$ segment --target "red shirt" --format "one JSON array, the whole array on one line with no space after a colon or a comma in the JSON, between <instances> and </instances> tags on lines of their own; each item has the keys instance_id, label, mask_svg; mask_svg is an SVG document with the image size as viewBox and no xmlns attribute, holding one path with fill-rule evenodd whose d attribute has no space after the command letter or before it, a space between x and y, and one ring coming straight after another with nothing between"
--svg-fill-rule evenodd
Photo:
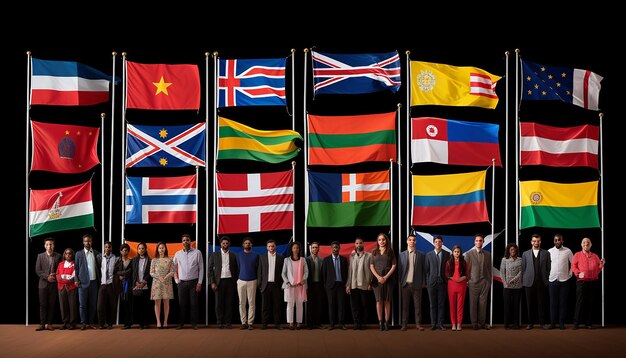
<instances>
[{"instance_id":1,"label":"red shirt","mask_svg":"<svg viewBox=\"0 0 626 358\"><path fill-rule=\"evenodd\" d=\"M599 274L603 267L603 265L597 254L590 252L579 251L574 255L571 269L574 274L578 280L583 281L589 281L598 280ZM580 279L579 275L582 271L584 273L584 277Z\"/></svg>"}]
</instances>

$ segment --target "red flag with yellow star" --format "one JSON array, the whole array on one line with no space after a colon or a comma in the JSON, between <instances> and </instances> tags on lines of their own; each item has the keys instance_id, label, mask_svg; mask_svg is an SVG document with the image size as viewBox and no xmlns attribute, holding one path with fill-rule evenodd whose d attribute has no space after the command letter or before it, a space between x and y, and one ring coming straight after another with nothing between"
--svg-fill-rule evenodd
<instances>
[{"instance_id":1,"label":"red flag with yellow star","mask_svg":"<svg viewBox=\"0 0 626 358\"><path fill-rule=\"evenodd\" d=\"M200 105L200 84L198 65L180 64L175 65L165 64L144 64L127 61L127 108L158 110L198 110Z\"/></svg>"},{"instance_id":2,"label":"red flag with yellow star","mask_svg":"<svg viewBox=\"0 0 626 358\"><path fill-rule=\"evenodd\" d=\"M92 168L100 163L97 153L97 145L100 128L72 125L45 123L41 122L31 121L33 140L33 153L31 170L40 170L61 173L82 173Z\"/></svg>"}]
</instances>

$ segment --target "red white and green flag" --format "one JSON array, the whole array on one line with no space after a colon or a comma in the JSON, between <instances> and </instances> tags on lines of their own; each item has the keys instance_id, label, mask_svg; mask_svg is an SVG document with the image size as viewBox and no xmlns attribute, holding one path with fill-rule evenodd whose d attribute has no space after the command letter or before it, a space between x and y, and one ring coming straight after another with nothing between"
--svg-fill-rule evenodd
<instances>
[{"instance_id":1,"label":"red white and green flag","mask_svg":"<svg viewBox=\"0 0 626 358\"><path fill-rule=\"evenodd\" d=\"M85 183L69 187L39 190L30 189L29 219L30 237L60 231L90 227L94 227L94 215L91 190L91 179Z\"/></svg>"}]
</instances>

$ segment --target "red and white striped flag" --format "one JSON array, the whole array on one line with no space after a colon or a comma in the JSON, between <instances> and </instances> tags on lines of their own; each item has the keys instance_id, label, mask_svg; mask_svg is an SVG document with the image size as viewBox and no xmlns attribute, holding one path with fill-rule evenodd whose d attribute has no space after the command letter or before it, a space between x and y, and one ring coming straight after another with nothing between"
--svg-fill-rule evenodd
<instances>
[{"instance_id":1,"label":"red and white striped flag","mask_svg":"<svg viewBox=\"0 0 626 358\"><path fill-rule=\"evenodd\" d=\"M293 226L294 196L293 179L293 171L289 171L270 173L234 174L217 173L218 193L218 234L225 234L255 232L278 230L291 230Z\"/></svg>"}]
</instances>

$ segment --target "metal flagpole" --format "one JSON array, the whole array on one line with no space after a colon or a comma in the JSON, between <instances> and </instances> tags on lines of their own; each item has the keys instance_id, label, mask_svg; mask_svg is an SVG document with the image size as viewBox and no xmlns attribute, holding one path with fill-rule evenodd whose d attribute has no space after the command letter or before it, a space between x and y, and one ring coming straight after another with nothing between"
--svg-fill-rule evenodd
<instances>
[{"instance_id":1,"label":"metal flagpole","mask_svg":"<svg viewBox=\"0 0 626 358\"><path fill-rule=\"evenodd\" d=\"M104 250L105 234L105 221L104 223L105 217L104 212L105 208L104 207L105 203L104 196L104 189L105 183L104 179L105 173L104 165L101 165L101 225L101 231L102 229L101 237L101 246ZM106 115L105 113L101 113L101 133L100 138L102 162L104 162L104 138L105 134L104 129L104 122Z\"/></svg>"},{"instance_id":2,"label":"metal flagpole","mask_svg":"<svg viewBox=\"0 0 626 358\"><path fill-rule=\"evenodd\" d=\"M407 231L403 237L407 237L410 232L411 224L411 210L408 208L412 208L411 201L411 197L409 191L410 185L411 187L410 174L411 163L410 154L412 125L412 121L410 115L410 60L409 56L411 51L406 50L406 74L407 72L406 82L408 87L406 91L406 109L407 131L407 141L405 163L406 182L407 202L408 206L406 211L407 215L406 219L407 225L406 227Z\"/></svg>"},{"instance_id":3,"label":"metal flagpole","mask_svg":"<svg viewBox=\"0 0 626 358\"><path fill-rule=\"evenodd\" d=\"M495 158L492 158L492 189L491 212L492 221L491 230L492 239L491 244L491 269L493 273L494 251L494 240L495 214ZM493 326L493 275L490 284L491 287L490 292L490 326Z\"/></svg>"},{"instance_id":4,"label":"metal flagpole","mask_svg":"<svg viewBox=\"0 0 626 358\"><path fill-rule=\"evenodd\" d=\"M205 52L205 134L206 132L205 139L205 208L208 208L209 198L209 190L208 186L209 180L208 166L209 152L208 144L209 112L209 57L211 56L210 52ZM205 209L206 216L205 233L205 239L207 262L206 266L208 269L208 254L209 236L208 213ZM196 208L196 226L198 222L198 205ZM208 311L207 309L206 318L206 322L208 325ZM214 159L212 163L216 163ZM208 308L208 301L207 306Z\"/></svg>"},{"instance_id":5,"label":"metal flagpole","mask_svg":"<svg viewBox=\"0 0 626 358\"><path fill-rule=\"evenodd\" d=\"M291 95L292 101L292 112L291 110L292 116L292 130L295 130L295 111L296 107L295 102L295 53L296 51L293 47L291 50L291 81L292 97Z\"/></svg>"},{"instance_id":6,"label":"metal flagpole","mask_svg":"<svg viewBox=\"0 0 626 358\"><path fill-rule=\"evenodd\" d=\"M304 186L305 190L304 195L304 219L305 223L304 228L304 234L305 258L308 253L308 233L307 224L309 200L309 189L308 166L308 117L306 109L307 107L307 57L309 53L309 49L305 48L304 50L303 71L303 118L304 124L303 128L304 138L304 164L303 168L304 174Z\"/></svg>"},{"instance_id":7,"label":"metal flagpole","mask_svg":"<svg viewBox=\"0 0 626 358\"><path fill-rule=\"evenodd\" d=\"M505 51L505 160L505 169L504 167L505 175L505 228L509 228L509 193L509 172L508 168L509 160L509 133L508 129L509 117L509 87L508 83L509 77L509 51ZM505 243L509 243L508 236L508 230L505 230Z\"/></svg>"},{"instance_id":8,"label":"metal flagpole","mask_svg":"<svg viewBox=\"0 0 626 358\"><path fill-rule=\"evenodd\" d=\"M515 111L515 190L516 204L515 208L516 220L515 226L516 230L515 241L519 247L520 223L520 208L519 173L519 108L520 104L519 81L520 74L519 70L520 56L520 49L515 49L516 57L515 98L516 102Z\"/></svg>"},{"instance_id":9,"label":"metal flagpole","mask_svg":"<svg viewBox=\"0 0 626 358\"><path fill-rule=\"evenodd\" d=\"M296 223L295 219L295 199L292 207L293 208L292 221L292 240L295 241L295 227ZM293 194L294 200L295 198L295 171L296 161L291 161L292 167L292 183L294 190Z\"/></svg>"},{"instance_id":10,"label":"metal flagpole","mask_svg":"<svg viewBox=\"0 0 626 358\"><path fill-rule=\"evenodd\" d=\"M599 158L600 162L600 175L601 211L600 209L601 217L601 257L604 258L605 247L604 242L605 235L604 230L604 193L604 189L603 164L604 162L602 158L604 156L602 132L603 120L603 113L599 113L599 132L600 154ZM606 326L605 325L605 275L604 272L601 276L601 281L602 303L601 307L602 311L602 327Z\"/></svg>"},{"instance_id":11,"label":"metal flagpole","mask_svg":"<svg viewBox=\"0 0 626 358\"><path fill-rule=\"evenodd\" d=\"M109 178L110 188L109 195L109 214L108 237L110 242L113 242L112 237L112 219L113 183L113 167L114 145L115 121L115 79L116 69L115 62L117 53L112 51L112 68L111 101L111 128L110 151L110 169ZM119 311L119 304L118 306L118 313Z\"/></svg>"},{"instance_id":12,"label":"metal flagpole","mask_svg":"<svg viewBox=\"0 0 626 358\"><path fill-rule=\"evenodd\" d=\"M122 71L123 83L122 107L121 140L122 147L121 154L121 202L122 206L121 214L122 218L120 226L121 232L121 244L125 243L124 227L126 215L126 201L125 203L126 195L125 170L126 137L126 126L127 92L127 62L126 58L127 52L122 52L123 62L123 67Z\"/></svg>"},{"instance_id":13,"label":"metal flagpole","mask_svg":"<svg viewBox=\"0 0 626 358\"><path fill-rule=\"evenodd\" d=\"M215 103L213 108L214 114L214 130L213 167L213 198L212 202L213 208L213 231L211 234L213 251L215 251L216 236L218 228L217 199L217 160L219 141L219 137L218 133L219 129L219 121L217 111L218 111L219 97L218 85L219 77L219 61L218 56L219 54L216 50L213 54L214 63L213 64L214 77L213 88ZM205 267L207 268L205 271L205 282L208 282L209 252L209 235L207 235L206 242L206 250ZM205 317L206 323L208 326L208 308L209 289L207 286L205 297ZM208 74L208 55L206 59L207 72ZM206 79L207 87L206 91L208 94L208 78ZM207 184L208 182L208 174L207 176ZM208 99L207 101L207 108L208 106Z\"/></svg>"},{"instance_id":14,"label":"metal flagpole","mask_svg":"<svg viewBox=\"0 0 626 358\"><path fill-rule=\"evenodd\" d=\"M393 248L393 235L394 230L393 219L393 208L395 207L394 202L394 195L393 184L392 186L394 176L393 165L393 159L390 159L389 162L390 166L389 167L389 176L390 184L389 182L390 198L390 214L389 212L390 218L390 239L392 242L388 243L390 247ZM392 325L396 324L395 323L395 315L393 314L394 310L393 300L391 304L392 320ZM400 245L400 240L396 240L398 241L398 248ZM399 292L399 300L401 296L401 292Z\"/></svg>"},{"instance_id":15,"label":"metal flagpole","mask_svg":"<svg viewBox=\"0 0 626 358\"><path fill-rule=\"evenodd\" d=\"M27 50L27 69L26 84L27 82L26 91L26 118L25 125L26 123L25 138L25 206L27 210L25 210L25 218L27 239L28 237L30 239L29 224L29 168L30 150L29 145L30 123L30 89L31 85L30 81L31 63L31 52ZM29 244L30 240L26 240L25 241L25 261L26 265L25 274L25 295L27 302L26 301L25 321L25 325L28 326L29 320L29 306L28 302L29 294Z\"/></svg>"}]
</instances>

